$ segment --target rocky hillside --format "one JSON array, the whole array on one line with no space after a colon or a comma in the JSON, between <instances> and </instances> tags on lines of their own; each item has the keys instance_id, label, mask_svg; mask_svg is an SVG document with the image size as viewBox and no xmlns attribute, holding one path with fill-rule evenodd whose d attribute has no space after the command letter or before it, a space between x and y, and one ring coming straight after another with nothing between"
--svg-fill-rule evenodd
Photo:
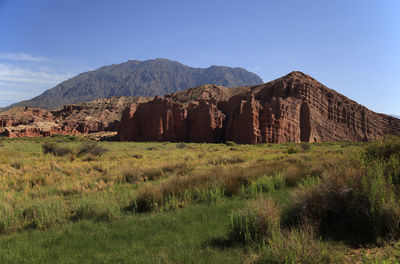
<instances>
[{"instance_id":1,"label":"rocky hillside","mask_svg":"<svg viewBox=\"0 0 400 264\"><path fill-rule=\"evenodd\" d=\"M67 134L88 133L104 131L116 131L123 110L133 103L145 102L151 99L147 97L114 97L106 99L101 99L89 102L64 106L63 108L51 111L39 108L25 107L15 107L0 114L0 135L11 137L20 137L49 136L55 134Z\"/></svg>"},{"instance_id":2,"label":"rocky hillside","mask_svg":"<svg viewBox=\"0 0 400 264\"><path fill-rule=\"evenodd\" d=\"M148 141L178 141L201 142L218 142L231 141L250 144L263 143L305 142L352 141L362 141L371 140L387 134L400 134L400 120L391 116L376 113L338 93L328 88L311 77L301 72L294 72L266 84L245 87L229 88L213 85L206 85L165 96L143 103L134 103L124 111L118 132L119 140Z\"/></svg>"},{"instance_id":3,"label":"rocky hillside","mask_svg":"<svg viewBox=\"0 0 400 264\"><path fill-rule=\"evenodd\" d=\"M46 109L56 109L68 104L73 104L79 102L83 102L115 96L147 96L162 95L175 92L205 84L214 84L231 87L260 84L263 82L261 78L255 74L247 71L242 68L233 68L221 66L212 66L208 68L195 68L189 67L177 62L164 59L154 59L156 60L139 61L135 60L120 64L105 66L96 70L84 73L63 82L53 88L46 91L42 94L30 100L19 102L15 106L25 106L38 107Z\"/></svg>"}]
</instances>

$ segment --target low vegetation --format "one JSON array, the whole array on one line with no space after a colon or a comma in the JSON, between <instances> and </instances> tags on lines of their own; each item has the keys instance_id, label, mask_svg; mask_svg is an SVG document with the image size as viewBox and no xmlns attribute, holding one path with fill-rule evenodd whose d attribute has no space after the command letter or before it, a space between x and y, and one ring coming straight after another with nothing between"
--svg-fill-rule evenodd
<instances>
[{"instance_id":1,"label":"low vegetation","mask_svg":"<svg viewBox=\"0 0 400 264\"><path fill-rule=\"evenodd\" d=\"M22 254L9 247L22 247L20 237L33 231L38 242L45 237L53 241L59 234L57 230L67 230L72 237L77 235L72 227L86 225L94 235L103 232L114 239L115 247L125 248L124 243L135 240L134 250L122 256L118 262L128 262L131 258L138 262L203 262L310 263L328 263L392 261L396 259L400 235L400 137L389 137L375 142L354 144L340 143L240 145L229 142L221 144L105 142L94 142L82 137L57 137L45 139L12 139L0 138L0 182L2 189L0 196L0 247L7 245L12 254ZM119 234L123 222L126 227L133 225L128 233L141 232L140 236L160 236L163 240L140 239ZM0 261L7 263L25 262L17 255L4 255L0 249ZM160 250L150 257L139 248L145 243L149 250ZM98 257L102 250L83 246L81 250L87 250ZM37 254L36 262L42 262L53 253L49 252L41 257ZM158 245L164 245L167 249L169 244L175 246L165 253ZM160 223L169 223L170 220L180 224L162 227ZM189 242L184 234L195 236ZM204 224L205 229L200 232L197 227ZM31 254L28 248L23 254ZM75 262L82 257L77 255Z\"/></svg>"}]
</instances>

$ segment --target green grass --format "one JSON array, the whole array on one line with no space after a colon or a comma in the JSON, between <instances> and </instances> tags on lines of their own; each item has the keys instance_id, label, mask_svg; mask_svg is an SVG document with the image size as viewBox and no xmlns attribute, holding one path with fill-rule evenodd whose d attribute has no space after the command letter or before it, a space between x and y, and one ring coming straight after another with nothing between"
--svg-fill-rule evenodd
<instances>
[{"instance_id":1,"label":"green grass","mask_svg":"<svg viewBox=\"0 0 400 264\"><path fill-rule=\"evenodd\" d=\"M320 188L334 175L350 180L355 170L360 179L366 179L360 187L367 197L373 197L372 209L375 216L385 189L390 190L399 184L399 158L396 137L391 141L372 143L262 144L258 145L216 144L141 142L100 142L95 145L87 145L91 141L84 137L57 136L49 138L0 139L0 263L242 263L265 262L284 263L288 261L312 263L318 260L339 263L345 260L349 263L357 261L369 262L395 259L400 245L397 240L376 240L374 244L352 247L342 241L334 241L321 236L320 230L311 225L290 226L286 220L293 216L291 209L304 203L318 214L320 210L320 199L311 200L312 189L318 194L326 189ZM260 235L257 240L237 244L229 240L231 219L236 212L258 212L251 219L253 227L257 225L258 217L266 217L267 208L261 197L272 197L283 222L273 228L267 237ZM46 141L54 149L71 149L64 155L44 154L42 147ZM390 207L382 207L395 221L397 216L397 198L393 198ZM369 172L379 175L370 169L375 162L381 165L380 177L371 177L363 172ZM389 191L384 198L399 194ZM294 200L303 192L303 201ZM327 201L336 195L325 195ZM339 184L353 182L341 180ZM242 218L245 227L246 214ZM355 162L361 158L363 162Z\"/></svg>"},{"instance_id":2,"label":"green grass","mask_svg":"<svg viewBox=\"0 0 400 264\"><path fill-rule=\"evenodd\" d=\"M203 204L191 206L180 210L151 214L132 215L115 222L97 222L86 220L43 231L34 230L24 231L17 234L0 237L0 263L244 263L249 259L248 252L242 247L223 247L214 241L226 236L228 225L227 220L232 210L239 208L243 205L242 201L235 199L225 199L214 205Z\"/></svg>"}]
</instances>

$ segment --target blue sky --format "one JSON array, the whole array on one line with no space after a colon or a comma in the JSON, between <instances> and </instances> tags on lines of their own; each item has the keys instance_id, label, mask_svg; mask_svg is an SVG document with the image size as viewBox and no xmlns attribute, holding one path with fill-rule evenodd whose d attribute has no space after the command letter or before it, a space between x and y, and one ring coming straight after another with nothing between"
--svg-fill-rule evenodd
<instances>
[{"instance_id":1,"label":"blue sky","mask_svg":"<svg viewBox=\"0 0 400 264\"><path fill-rule=\"evenodd\" d=\"M240 66L256 73L267 82L295 70L300 70L312 76L324 84L375 111L400 115L400 0L313 0L239 1L205 0L201 1L181 0L156 1L48 0L0 0L0 107L22 100L30 98L81 72L98 68L104 65L124 62L130 59L142 60L160 58L176 60L190 66L203 67L215 65Z\"/></svg>"}]
</instances>

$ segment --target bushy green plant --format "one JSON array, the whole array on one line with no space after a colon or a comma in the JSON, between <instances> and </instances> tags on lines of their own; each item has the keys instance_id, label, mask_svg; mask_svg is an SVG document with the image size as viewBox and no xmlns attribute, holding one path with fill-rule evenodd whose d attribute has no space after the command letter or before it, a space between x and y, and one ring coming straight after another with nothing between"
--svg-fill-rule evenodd
<instances>
[{"instance_id":1,"label":"bushy green plant","mask_svg":"<svg viewBox=\"0 0 400 264\"><path fill-rule=\"evenodd\" d=\"M160 190L157 188L153 186L148 186L139 191L139 192L137 196L132 202L130 206L126 209L134 210L139 213L148 212L156 210L161 207L163 200L163 196Z\"/></svg>"},{"instance_id":2,"label":"bushy green plant","mask_svg":"<svg viewBox=\"0 0 400 264\"><path fill-rule=\"evenodd\" d=\"M61 146L54 142L47 141L42 145L43 153L45 154L49 153L54 155L55 156L64 156L74 152L73 151L71 148Z\"/></svg>"},{"instance_id":3,"label":"bushy green plant","mask_svg":"<svg viewBox=\"0 0 400 264\"><path fill-rule=\"evenodd\" d=\"M98 157L102 156L106 151L107 153L107 149L104 148L97 143L95 142L87 142L81 145L81 146L78 150L77 155L78 157L86 155L90 155Z\"/></svg>"},{"instance_id":4,"label":"bushy green plant","mask_svg":"<svg viewBox=\"0 0 400 264\"><path fill-rule=\"evenodd\" d=\"M299 223L306 221L311 221L316 223L321 234L355 243L376 241L380 237L386 238L391 237L397 238L400 233L400 207L391 182L385 177L381 164L378 163L370 168L364 169L358 168L352 172L347 171L347 175L331 176L322 180L319 184L306 188L301 188L295 193L293 206L290 210L291 218Z\"/></svg>"},{"instance_id":5,"label":"bushy green plant","mask_svg":"<svg viewBox=\"0 0 400 264\"><path fill-rule=\"evenodd\" d=\"M136 183L144 180L142 172L138 169L136 168L126 168L122 170L122 173L123 181L127 183Z\"/></svg>"},{"instance_id":6,"label":"bushy green plant","mask_svg":"<svg viewBox=\"0 0 400 264\"><path fill-rule=\"evenodd\" d=\"M290 154L294 154L299 152L299 149L295 147L291 146L286 150L286 153Z\"/></svg>"},{"instance_id":7,"label":"bushy green plant","mask_svg":"<svg viewBox=\"0 0 400 264\"><path fill-rule=\"evenodd\" d=\"M389 135L385 137L385 138L371 142L361 151L360 155L362 161L366 163L370 162L374 160L382 160L386 161L390 159L390 158L394 156L400 159L400 136L393 136Z\"/></svg>"}]
</instances>

